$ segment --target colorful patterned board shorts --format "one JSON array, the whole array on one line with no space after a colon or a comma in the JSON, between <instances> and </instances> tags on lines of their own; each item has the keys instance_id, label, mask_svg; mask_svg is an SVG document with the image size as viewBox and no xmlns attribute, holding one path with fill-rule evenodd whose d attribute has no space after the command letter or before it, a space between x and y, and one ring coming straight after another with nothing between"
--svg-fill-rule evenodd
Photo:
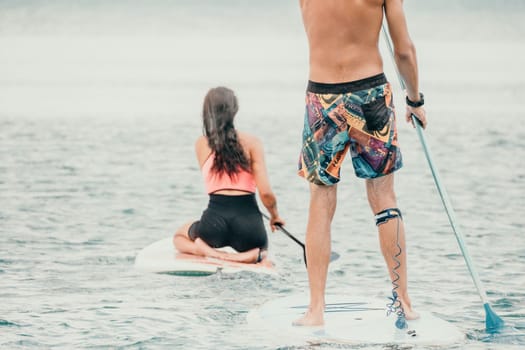
<instances>
[{"instance_id":1,"label":"colorful patterned board shorts","mask_svg":"<svg viewBox=\"0 0 525 350\"><path fill-rule=\"evenodd\" d=\"M302 149L299 161L299 174L311 182L320 185L333 185L340 181L340 167L349 148L356 177L370 179L386 175L402 167L402 158L398 144L396 122L391 87L383 73L372 77L346 83L328 84L309 81L307 90Z\"/></svg>"}]
</instances>

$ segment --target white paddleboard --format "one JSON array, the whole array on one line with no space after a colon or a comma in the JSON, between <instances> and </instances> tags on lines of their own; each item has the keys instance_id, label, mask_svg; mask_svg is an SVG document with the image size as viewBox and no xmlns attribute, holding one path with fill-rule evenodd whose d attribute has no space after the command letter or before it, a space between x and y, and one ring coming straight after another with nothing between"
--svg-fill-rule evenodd
<instances>
[{"instance_id":1,"label":"white paddleboard","mask_svg":"<svg viewBox=\"0 0 525 350\"><path fill-rule=\"evenodd\" d=\"M216 259L178 253L175 249L172 242L172 236L155 242L144 248L138 253L135 259L135 267L142 271L149 272L191 276L202 276L214 274L220 271L222 273L236 273L244 271L267 274L276 274L275 268L260 264L252 264L232 262Z\"/></svg>"},{"instance_id":2,"label":"white paddleboard","mask_svg":"<svg viewBox=\"0 0 525 350\"><path fill-rule=\"evenodd\" d=\"M278 339L294 341L313 342L331 342L349 344L407 344L430 345L448 345L462 342L466 337L456 326L428 312L420 312L420 320L408 321L408 329L400 330L395 327L396 315L386 316L386 305L389 299L381 300L369 299L365 297L357 298L344 295L326 295L325 323L324 327L305 327L293 326L292 322L301 317L307 309L309 300L307 295L292 295L270 301L249 312L247 319L249 325L268 332Z\"/></svg>"}]
</instances>

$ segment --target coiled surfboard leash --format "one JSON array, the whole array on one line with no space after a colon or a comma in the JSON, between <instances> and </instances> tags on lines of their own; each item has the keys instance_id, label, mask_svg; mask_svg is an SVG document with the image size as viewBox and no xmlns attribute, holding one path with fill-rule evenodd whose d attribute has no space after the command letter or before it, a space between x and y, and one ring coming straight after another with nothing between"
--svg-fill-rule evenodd
<instances>
[{"instance_id":1,"label":"coiled surfboard leash","mask_svg":"<svg viewBox=\"0 0 525 350\"><path fill-rule=\"evenodd\" d=\"M398 283L400 276L397 272L401 265L399 257L402 253L402 249L399 243L399 222L402 218L401 211L397 208L389 208L380 212L375 215L376 222L376 226L378 226L385 223L391 219L397 218L396 241L396 245L399 251L392 257L396 264L392 270L394 277L392 281L393 288L392 291L392 297L389 297L390 301L387 305L387 316L393 313L398 317L394 325L400 330L408 328L408 326L402 304L398 297L397 289L400 287ZM415 336L415 331L413 335L412 335L410 330L409 335Z\"/></svg>"}]
</instances>

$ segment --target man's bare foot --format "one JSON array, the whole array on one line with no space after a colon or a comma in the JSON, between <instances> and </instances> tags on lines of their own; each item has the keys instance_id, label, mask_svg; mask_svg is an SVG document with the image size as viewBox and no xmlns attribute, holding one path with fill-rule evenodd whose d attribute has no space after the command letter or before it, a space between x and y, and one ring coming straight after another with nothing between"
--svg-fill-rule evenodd
<instances>
[{"instance_id":1,"label":"man's bare foot","mask_svg":"<svg viewBox=\"0 0 525 350\"><path fill-rule=\"evenodd\" d=\"M411 309L404 309L405 318L408 320L415 320L420 318L420 314L415 311Z\"/></svg>"},{"instance_id":2,"label":"man's bare foot","mask_svg":"<svg viewBox=\"0 0 525 350\"><path fill-rule=\"evenodd\" d=\"M406 320L415 320L419 318L421 316L417 312L413 310L411 305L410 302L406 302L401 299L398 300L401 302L401 303L405 317Z\"/></svg>"},{"instance_id":3,"label":"man's bare foot","mask_svg":"<svg viewBox=\"0 0 525 350\"><path fill-rule=\"evenodd\" d=\"M303 326L308 327L323 326L324 324L324 312L319 312L315 313L310 310L308 310L302 317L294 321L293 321L292 325L295 326Z\"/></svg>"}]
</instances>

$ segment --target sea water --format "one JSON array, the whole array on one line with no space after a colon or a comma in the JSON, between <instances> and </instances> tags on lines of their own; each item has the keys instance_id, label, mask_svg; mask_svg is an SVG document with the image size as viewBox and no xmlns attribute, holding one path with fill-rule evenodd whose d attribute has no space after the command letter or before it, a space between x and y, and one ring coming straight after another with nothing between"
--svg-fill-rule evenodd
<instances>
[{"instance_id":1,"label":"sea water","mask_svg":"<svg viewBox=\"0 0 525 350\"><path fill-rule=\"evenodd\" d=\"M345 348L340 343L308 344L279 339L251 328L246 321L247 312L268 300L307 290L308 283L300 247L280 232L270 234L270 251L279 271L278 277L249 274L219 275L196 278L141 273L132 268L137 251L152 242L172 235L178 226L199 216L207 202L193 150L194 141L201 132L200 108L208 88L225 84L236 91L240 104L236 127L257 134L264 142L270 178L286 228L304 241L308 205L308 185L296 175L307 73L307 45L296 1L73 1L0 1L0 348L72 349L76 348L185 349L292 349ZM418 51L421 88L426 97L429 125L425 134L464 235L465 242L495 312L504 319L508 327L499 334L485 333L482 304L444 211L415 130L403 121L403 96L384 45L385 71L394 86L404 167L396 176L396 191L406 224L411 298L416 309L430 311L461 328L467 339L451 349L521 349L525 347L525 200L525 147L524 106L525 6L522 1L405 1L410 32ZM329 292L386 297L391 287L378 246L376 229L366 199L363 181L355 178L349 162L343 168L332 235L332 249L341 255L330 267L327 288ZM404 347L364 344L357 349L399 349Z\"/></svg>"}]
</instances>

